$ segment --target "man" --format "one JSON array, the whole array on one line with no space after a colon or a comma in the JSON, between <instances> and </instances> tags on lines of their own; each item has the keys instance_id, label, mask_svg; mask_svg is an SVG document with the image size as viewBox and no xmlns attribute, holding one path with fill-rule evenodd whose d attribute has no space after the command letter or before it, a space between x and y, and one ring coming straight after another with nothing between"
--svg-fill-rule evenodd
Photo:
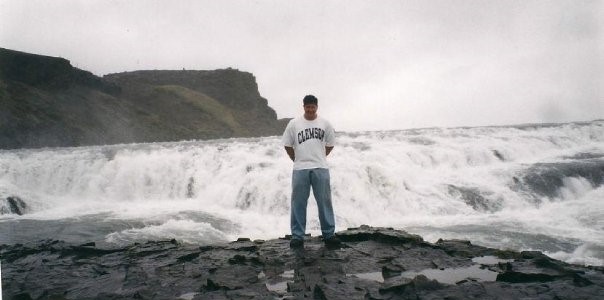
<instances>
[{"instance_id":1,"label":"man","mask_svg":"<svg viewBox=\"0 0 604 300\"><path fill-rule=\"evenodd\" d=\"M335 142L335 131L329 122L317 115L318 99L312 95L308 95L303 98L304 116L290 120L283 135L283 144L288 155L294 163L292 177L291 216L291 228L292 238L290 242L290 247L295 248L303 247L306 223L307 204L311 186L317 203L322 234L325 244L329 247L340 247L340 241L335 235L335 219L331 200L330 177L326 158L333 149Z\"/></svg>"}]
</instances>

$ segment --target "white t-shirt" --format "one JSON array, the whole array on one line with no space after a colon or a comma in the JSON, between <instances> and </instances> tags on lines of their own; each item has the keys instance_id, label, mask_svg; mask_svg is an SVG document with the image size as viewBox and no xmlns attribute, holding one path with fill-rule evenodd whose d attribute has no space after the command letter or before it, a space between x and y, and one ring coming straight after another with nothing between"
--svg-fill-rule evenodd
<instances>
[{"instance_id":1,"label":"white t-shirt","mask_svg":"<svg viewBox=\"0 0 604 300\"><path fill-rule=\"evenodd\" d=\"M328 121L318 116L313 120L307 120L302 116L290 120L283 134L282 141L284 146L293 147L295 153L294 170L317 168L328 168L326 157L326 153L325 146L333 147L335 143L335 131Z\"/></svg>"}]
</instances>

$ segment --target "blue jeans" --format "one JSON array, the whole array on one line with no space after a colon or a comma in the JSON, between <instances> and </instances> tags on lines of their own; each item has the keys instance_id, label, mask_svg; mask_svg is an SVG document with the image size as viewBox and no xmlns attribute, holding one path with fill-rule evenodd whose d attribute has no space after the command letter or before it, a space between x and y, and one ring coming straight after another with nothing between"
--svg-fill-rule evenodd
<instances>
[{"instance_id":1,"label":"blue jeans","mask_svg":"<svg viewBox=\"0 0 604 300\"><path fill-rule=\"evenodd\" d=\"M330 177L329 170L324 168L309 169L294 170L292 176L291 218L291 229L292 237L296 239L303 239L305 233L307 205L311 187L312 185L313 194L317 202L319 218L323 237L328 238L333 237L335 230L335 219L331 200Z\"/></svg>"}]
</instances>

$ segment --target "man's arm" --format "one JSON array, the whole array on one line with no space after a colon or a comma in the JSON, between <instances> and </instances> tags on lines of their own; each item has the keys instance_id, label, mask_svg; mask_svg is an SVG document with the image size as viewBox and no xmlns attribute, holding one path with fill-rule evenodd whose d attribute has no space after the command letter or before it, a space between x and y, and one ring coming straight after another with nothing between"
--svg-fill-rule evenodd
<instances>
[{"instance_id":1,"label":"man's arm","mask_svg":"<svg viewBox=\"0 0 604 300\"><path fill-rule=\"evenodd\" d=\"M326 156L328 156L332 150L333 150L334 146L326 146L325 148L326 152Z\"/></svg>"},{"instance_id":2,"label":"man's arm","mask_svg":"<svg viewBox=\"0 0 604 300\"><path fill-rule=\"evenodd\" d=\"M292 161L295 161L295 153L293 147L286 146L284 147L288 155Z\"/></svg>"}]
</instances>

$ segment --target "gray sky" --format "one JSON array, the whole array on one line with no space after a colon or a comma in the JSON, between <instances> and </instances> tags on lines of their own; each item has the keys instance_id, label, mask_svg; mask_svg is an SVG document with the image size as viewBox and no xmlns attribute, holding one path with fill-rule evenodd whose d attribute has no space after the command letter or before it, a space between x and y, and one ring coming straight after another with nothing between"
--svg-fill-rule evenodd
<instances>
[{"instance_id":1,"label":"gray sky","mask_svg":"<svg viewBox=\"0 0 604 300\"><path fill-rule=\"evenodd\" d=\"M136 0L120 1L102 0L44 1L0 0L0 47L40 54L64 57L76 67L100 74L147 69L189 69L206 70L230 67L253 73L256 77L261 95L267 99L280 118L302 114L301 98L311 92L319 98L319 114L331 120L337 130L372 130L440 126L467 126L592 120L604 117L604 1L454 1L164 1Z\"/></svg>"}]
</instances>

